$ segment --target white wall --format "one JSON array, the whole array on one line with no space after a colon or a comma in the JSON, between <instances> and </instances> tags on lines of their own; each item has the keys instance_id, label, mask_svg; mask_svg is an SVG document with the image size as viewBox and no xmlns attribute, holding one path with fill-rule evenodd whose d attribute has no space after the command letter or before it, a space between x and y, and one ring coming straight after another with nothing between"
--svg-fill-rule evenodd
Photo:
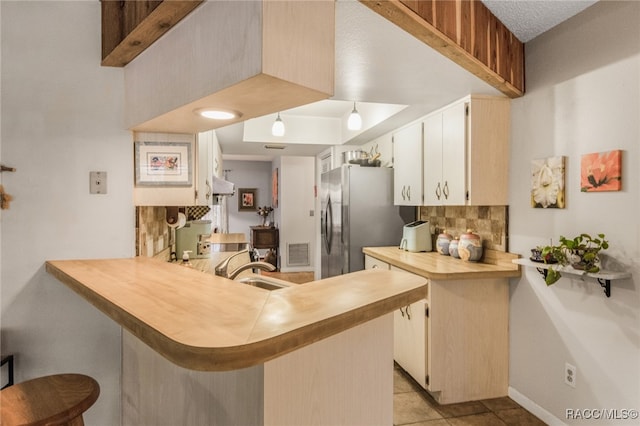
<instances>
[{"instance_id":1,"label":"white wall","mask_svg":"<svg viewBox=\"0 0 640 426\"><path fill-rule=\"evenodd\" d=\"M2 162L17 168L16 173L3 173L2 184L15 197L10 209L1 213L1 307L2 353L13 353L16 358L16 380L21 381L38 376L66 372L84 373L95 378L101 386L101 394L96 404L85 414L86 425L117 425L120 421L120 329L113 322L45 271L44 262L49 259L131 257L134 252L134 209L132 199L133 167L131 138L123 123L124 87L122 69L100 67L100 2L1 1L2 85ZM108 195L89 195L89 171L106 171L108 175Z\"/></svg>"},{"instance_id":2,"label":"white wall","mask_svg":"<svg viewBox=\"0 0 640 426\"><path fill-rule=\"evenodd\" d=\"M577 421L566 419L565 410L580 408L640 409L640 246L638 211L640 207L640 178L638 165L640 151L640 2L607 2L601 1L579 15L525 45L527 89L525 97L512 101L512 139L510 201L510 251L527 257L531 248L563 235L570 236L580 233L605 233L611 246L607 253L610 257L609 267L626 269L634 274L632 279L613 282L611 298L606 298L599 284L566 277L548 289L541 276L533 269L524 269L520 280L512 280L510 331L510 384L514 397L551 423L558 420L571 424L585 424L585 420ZM566 209L534 209L530 207L530 163L532 159L566 155ZM623 149L623 188L622 192L580 193L580 159L582 154L605 151ZM565 361L577 366L577 377L575 390L563 383ZM618 421L599 419L587 424L637 424L638 420Z\"/></svg>"},{"instance_id":3,"label":"white wall","mask_svg":"<svg viewBox=\"0 0 640 426\"><path fill-rule=\"evenodd\" d=\"M279 168L279 195L278 208L276 212L280 226L280 245L281 271L286 272L314 271L316 263L316 234L319 227L316 222L319 212L316 208L315 171L316 157L282 156L278 161L274 161L274 168ZM291 266L287 264L287 244L300 244L309 243L309 266Z\"/></svg>"},{"instance_id":4,"label":"white wall","mask_svg":"<svg viewBox=\"0 0 640 426\"><path fill-rule=\"evenodd\" d=\"M238 206L238 190L241 188L257 188L257 206L272 206L271 189L271 162L267 161L249 161L225 160L223 169L228 171L226 179L234 184L236 192L233 196L226 197L228 205L229 229L229 233L244 233L249 240L250 236L250 226L257 226L262 224L262 217L257 214L257 211L239 211ZM270 217L270 221L274 219L273 212Z\"/></svg>"}]
</instances>

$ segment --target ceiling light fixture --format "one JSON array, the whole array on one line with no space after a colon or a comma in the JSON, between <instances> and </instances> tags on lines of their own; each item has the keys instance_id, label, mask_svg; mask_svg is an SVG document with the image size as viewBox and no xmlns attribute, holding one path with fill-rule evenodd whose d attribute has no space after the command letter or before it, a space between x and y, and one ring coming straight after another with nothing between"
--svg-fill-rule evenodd
<instances>
[{"instance_id":1,"label":"ceiling light fixture","mask_svg":"<svg viewBox=\"0 0 640 426\"><path fill-rule=\"evenodd\" d=\"M280 113L278 113L277 117L272 126L272 134L273 136L277 136L279 137L284 136L285 132L285 128L284 123L280 117Z\"/></svg>"},{"instance_id":2,"label":"ceiling light fixture","mask_svg":"<svg viewBox=\"0 0 640 426\"><path fill-rule=\"evenodd\" d=\"M356 105L354 100L354 104L353 109L350 115L349 116L347 125L349 130L360 130L362 126L362 119L356 108Z\"/></svg>"},{"instance_id":3,"label":"ceiling light fixture","mask_svg":"<svg viewBox=\"0 0 640 426\"><path fill-rule=\"evenodd\" d=\"M218 109L208 108L203 108L195 111L198 114L206 118L218 120L228 120L235 119L241 117L241 113L235 111Z\"/></svg>"}]
</instances>

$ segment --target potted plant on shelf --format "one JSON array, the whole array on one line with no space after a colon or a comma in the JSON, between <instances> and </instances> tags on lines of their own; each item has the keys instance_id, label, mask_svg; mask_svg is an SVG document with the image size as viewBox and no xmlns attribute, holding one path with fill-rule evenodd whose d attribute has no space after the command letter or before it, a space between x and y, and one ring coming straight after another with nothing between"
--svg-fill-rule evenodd
<instances>
[{"instance_id":1,"label":"potted plant on shelf","mask_svg":"<svg viewBox=\"0 0 640 426\"><path fill-rule=\"evenodd\" d=\"M550 245L542 247L541 256L545 263L550 264L556 264L560 266L570 266L577 270L582 270L588 273L595 273L600 270L599 265L600 261L599 254L601 250L606 250L609 246L604 234L598 234L595 238L585 232L572 239L560 236L558 245ZM561 278L561 274L558 268L553 266L548 269L545 279L546 285L552 285Z\"/></svg>"}]
</instances>

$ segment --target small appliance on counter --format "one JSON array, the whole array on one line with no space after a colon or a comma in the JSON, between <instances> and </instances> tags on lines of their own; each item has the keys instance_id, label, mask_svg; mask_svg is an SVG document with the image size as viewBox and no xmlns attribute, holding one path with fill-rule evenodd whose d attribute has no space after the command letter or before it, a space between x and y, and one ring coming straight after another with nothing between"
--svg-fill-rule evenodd
<instances>
[{"instance_id":1,"label":"small appliance on counter","mask_svg":"<svg viewBox=\"0 0 640 426\"><path fill-rule=\"evenodd\" d=\"M403 227L403 235L400 246L400 249L411 252L428 252L432 251L432 242L429 223L428 221L422 221L418 220L407 224Z\"/></svg>"},{"instance_id":2,"label":"small appliance on counter","mask_svg":"<svg viewBox=\"0 0 640 426\"><path fill-rule=\"evenodd\" d=\"M210 256L211 250L211 243L210 239L211 235L211 220L195 220L186 222L185 226L176 230L176 253L182 253L190 250L192 258L206 258Z\"/></svg>"}]
</instances>

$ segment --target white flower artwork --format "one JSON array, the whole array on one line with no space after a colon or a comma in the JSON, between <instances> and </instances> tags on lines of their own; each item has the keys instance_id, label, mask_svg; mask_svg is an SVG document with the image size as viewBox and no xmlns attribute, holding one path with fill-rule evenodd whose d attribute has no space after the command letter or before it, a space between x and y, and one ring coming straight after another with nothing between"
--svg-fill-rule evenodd
<instances>
[{"instance_id":1,"label":"white flower artwork","mask_svg":"<svg viewBox=\"0 0 640 426\"><path fill-rule=\"evenodd\" d=\"M531 205L535 208L565 208L565 156L559 156L541 159L533 160L531 167Z\"/></svg>"}]
</instances>

